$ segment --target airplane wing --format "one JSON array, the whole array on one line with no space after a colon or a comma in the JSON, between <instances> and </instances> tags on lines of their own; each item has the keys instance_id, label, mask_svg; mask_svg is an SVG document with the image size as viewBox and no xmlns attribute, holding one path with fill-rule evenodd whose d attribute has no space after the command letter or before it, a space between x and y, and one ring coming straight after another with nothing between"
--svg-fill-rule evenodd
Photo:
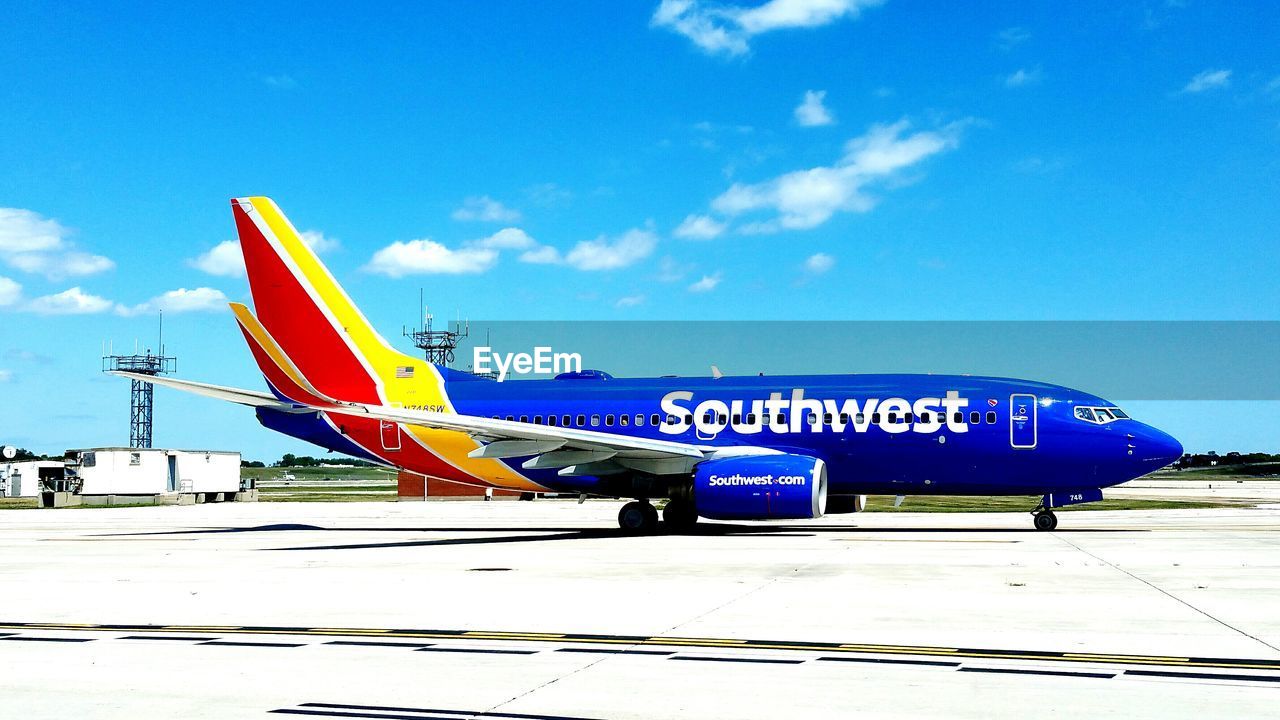
<instances>
[{"instance_id":1,"label":"airplane wing","mask_svg":"<svg viewBox=\"0 0 1280 720\"><path fill-rule=\"evenodd\" d=\"M310 405L284 401L271 394L197 382L118 371L112 374L249 406L271 408L288 412L327 412L465 433L484 443L470 454L478 458L530 457L522 466L529 469L558 468L563 475L588 474L600 468L600 463L611 462L629 469L661 474L688 472L698 463L710 458L734 455L769 453L766 449L751 447L729 448L619 435L588 430L493 419L484 417L353 403L337 403L330 405Z\"/></svg>"}]
</instances>

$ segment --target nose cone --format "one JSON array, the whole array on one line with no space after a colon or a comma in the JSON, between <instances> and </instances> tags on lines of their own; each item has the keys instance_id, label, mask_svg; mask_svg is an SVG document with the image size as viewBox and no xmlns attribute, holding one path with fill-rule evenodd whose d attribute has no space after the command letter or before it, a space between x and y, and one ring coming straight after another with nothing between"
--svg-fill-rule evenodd
<instances>
[{"instance_id":1,"label":"nose cone","mask_svg":"<svg viewBox=\"0 0 1280 720\"><path fill-rule=\"evenodd\" d=\"M1140 429L1135 435L1134 444L1134 457L1147 465L1153 470L1163 467L1179 459L1183 453L1183 448L1180 442L1168 434L1154 427L1143 424Z\"/></svg>"}]
</instances>

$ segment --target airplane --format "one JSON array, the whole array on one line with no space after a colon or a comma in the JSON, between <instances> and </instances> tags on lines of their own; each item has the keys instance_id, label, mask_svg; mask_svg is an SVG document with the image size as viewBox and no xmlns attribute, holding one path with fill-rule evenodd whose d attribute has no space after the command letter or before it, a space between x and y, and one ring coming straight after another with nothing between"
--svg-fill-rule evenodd
<instances>
[{"instance_id":1,"label":"airplane","mask_svg":"<svg viewBox=\"0 0 1280 720\"><path fill-rule=\"evenodd\" d=\"M1032 525L1043 532L1057 528L1056 508L1101 500L1102 490L1164 467L1182 455L1180 442L1095 395L1044 382L959 375L878 374L712 377L615 378L599 370L578 370L549 379L503 382L429 363L398 351L377 332L271 199L246 196L230 201L256 311L235 302L230 307L270 391L264 392L122 371L118 375L249 406L264 427L330 450L442 480L490 488L628 499L617 516L620 529L633 535L656 532L660 517L651 501L667 499L661 518L669 531L688 532L700 518L741 521L809 519L864 510L867 495L1041 496Z\"/></svg>"}]
</instances>

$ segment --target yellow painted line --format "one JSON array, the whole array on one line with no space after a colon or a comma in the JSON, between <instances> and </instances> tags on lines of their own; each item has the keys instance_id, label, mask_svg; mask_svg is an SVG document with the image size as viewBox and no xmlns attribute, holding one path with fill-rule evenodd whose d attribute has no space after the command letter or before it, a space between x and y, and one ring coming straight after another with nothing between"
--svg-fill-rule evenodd
<instances>
[{"instance_id":1,"label":"yellow painted line","mask_svg":"<svg viewBox=\"0 0 1280 720\"><path fill-rule=\"evenodd\" d=\"M854 650L883 651L900 652L909 651L918 652L925 651L933 653L955 653L960 651L956 648L950 648L923 646L878 645L878 644L843 644L839 647Z\"/></svg>"},{"instance_id":2,"label":"yellow painted line","mask_svg":"<svg viewBox=\"0 0 1280 720\"><path fill-rule=\"evenodd\" d=\"M363 634L386 633L392 632L392 629L356 628L310 628L307 632L312 632L330 634Z\"/></svg>"},{"instance_id":3,"label":"yellow painted line","mask_svg":"<svg viewBox=\"0 0 1280 720\"><path fill-rule=\"evenodd\" d=\"M726 645L745 645L750 642L745 640L704 638L664 637L652 637L642 641L646 643L681 644L703 644Z\"/></svg>"},{"instance_id":4,"label":"yellow painted line","mask_svg":"<svg viewBox=\"0 0 1280 720\"><path fill-rule=\"evenodd\" d=\"M489 637L526 639L562 639L566 637L564 634L544 633L495 632L479 631L467 631L461 636L466 637Z\"/></svg>"},{"instance_id":5,"label":"yellow painted line","mask_svg":"<svg viewBox=\"0 0 1280 720\"><path fill-rule=\"evenodd\" d=\"M177 625L165 625L160 630L179 630L196 631L194 630L217 632L239 632L244 631L238 627L216 626Z\"/></svg>"}]
</instances>

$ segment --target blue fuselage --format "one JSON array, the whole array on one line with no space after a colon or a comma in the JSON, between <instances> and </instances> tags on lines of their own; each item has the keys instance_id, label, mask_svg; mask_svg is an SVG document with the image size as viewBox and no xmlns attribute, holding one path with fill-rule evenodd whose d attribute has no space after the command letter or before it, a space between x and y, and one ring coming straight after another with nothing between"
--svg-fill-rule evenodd
<instances>
[{"instance_id":1,"label":"blue fuselage","mask_svg":"<svg viewBox=\"0 0 1280 720\"><path fill-rule=\"evenodd\" d=\"M827 463L832 494L1034 495L1116 485L1164 466L1181 456L1181 445L1166 433L1126 417L1100 422L1079 418L1076 408L1114 408L1113 404L1096 396L1051 384L1002 378L934 375L862 375L627 379L598 377L497 383L454 373L447 391L458 413L580 428L708 446L756 446L820 458ZM524 471L530 478L552 489L590 492L596 477L562 477L554 471ZM803 406L791 401L799 397L819 403ZM507 461L518 469L522 458ZM940 402L916 404L923 398Z\"/></svg>"}]
</instances>

